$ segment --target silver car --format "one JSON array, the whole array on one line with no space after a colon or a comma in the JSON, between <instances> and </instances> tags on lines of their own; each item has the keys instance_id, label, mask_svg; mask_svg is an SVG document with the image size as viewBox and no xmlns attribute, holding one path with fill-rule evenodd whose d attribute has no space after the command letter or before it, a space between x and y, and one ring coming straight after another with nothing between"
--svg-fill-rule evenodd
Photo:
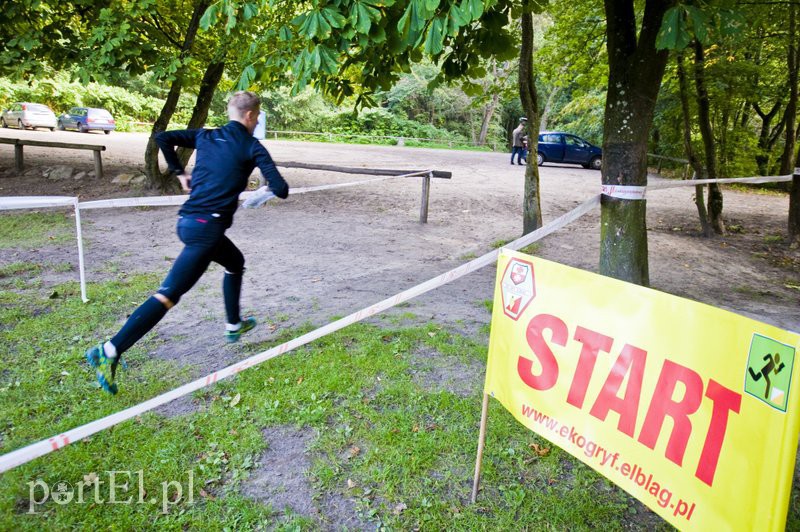
<instances>
[{"instance_id":1,"label":"silver car","mask_svg":"<svg viewBox=\"0 0 800 532\"><path fill-rule=\"evenodd\" d=\"M47 128L53 131L57 124L56 117L53 111L46 105L27 102L19 102L9 105L11 106L0 115L0 125L5 128L11 126L21 129L42 127L40 128Z\"/></svg>"}]
</instances>

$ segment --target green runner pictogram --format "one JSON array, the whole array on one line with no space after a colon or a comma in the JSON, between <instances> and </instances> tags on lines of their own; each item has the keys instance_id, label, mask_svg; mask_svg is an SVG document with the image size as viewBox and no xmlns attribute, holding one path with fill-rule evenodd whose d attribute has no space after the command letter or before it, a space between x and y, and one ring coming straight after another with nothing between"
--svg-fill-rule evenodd
<instances>
[{"instance_id":1,"label":"green runner pictogram","mask_svg":"<svg viewBox=\"0 0 800 532\"><path fill-rule=\"evenodd\" d=\"M784 412L787 410L789 392L795 355L795 348L755 333L751 343L745 379L745 392Z\"/></svg>"}]
</instances>

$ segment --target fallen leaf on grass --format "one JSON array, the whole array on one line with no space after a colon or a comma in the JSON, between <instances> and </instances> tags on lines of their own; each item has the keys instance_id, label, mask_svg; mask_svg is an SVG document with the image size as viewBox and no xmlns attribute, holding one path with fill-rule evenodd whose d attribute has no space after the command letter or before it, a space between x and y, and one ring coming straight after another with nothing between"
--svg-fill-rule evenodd
<instances>
[{"instance_id":1,"label":"fallen leaf on grass","mask_svg":"<svg viewBox=\"0 0 800 532\"><path fill-rule=\"evenodd\" d=\"M361 450L358 446L352 446L349 450L349 458L352 458L360 454Z\"/></svg>"},{"instance_id":2,"label":"fallen leaf on grass","mask_svg":"<svg viewBox=\"0 0 800 532\"><path fill-rule=\"evenodd\" d=\"M347 481L347 485L348 489L354 489L357 485L353 480L348 478Z\"/></svg>"},{"instance_id":3,"label":"fallen leaf on grass","mask_svg":"<svg viewBox=\"0 0 800 532\"><path fill-rule=\"evenodd\" d=\"M235 406L239 403L241 399L241 395L238 393L237 393L230 402L230 407L234 407Z\"/></svg>"},{"instance_id":4,"label":"fallen leaf on grass","mask_svg":"<svg viewBox=\"0 0 800 532\"><path fill-rule=\"evenodd\" d=\"M393 514L397 516L399 516L406 508L407 510L407 506L406 504L401 502L396 505L393 510Z\"/></svg>"},{"instance_id":5,"label":"fallen leaf on grass","mask_svg":"<svg viewBox=\"0 0 800 532\"><path fill-rule=\"evenodd\" d=\"M547 456L550 452L550 448L541 446L537 443L533 443L528 446L539 456Z\"/></svg>"},{"instance_id":6,"label":"fallen leaf on grass","mask_svg":"<svg viewBox=\"0 0 800 532\"><path fill-rule=\"evenodd\" d=\"M216 497L208 493L203 489L201 488L199 492L202 497L208 499L213 500L211 501L216 500Z\"/></svg>"},{"instance_id":7,"label":"fallen leaf on grass","mask_svg":"<svg viewBox=\"0 0 800 532\"><path fill-rule=\"evenodd\" d=\"M304 379L305 378L301 376L301 377L298 378L297 383L298 385L302 383Z\"/></svg>"}]
</instances>

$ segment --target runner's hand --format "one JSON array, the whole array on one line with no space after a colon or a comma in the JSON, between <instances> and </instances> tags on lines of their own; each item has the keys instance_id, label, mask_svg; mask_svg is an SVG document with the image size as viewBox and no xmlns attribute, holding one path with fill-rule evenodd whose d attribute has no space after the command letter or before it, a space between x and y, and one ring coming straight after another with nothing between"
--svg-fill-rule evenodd
<instances>
[{"instance_id":1,"label":"runner's hand","mask_svg":"<svg viewBox=\"0 0 800 532\"><path fill-rule=\"evenodd\" d=\"M191 192L191 185L190 187L192 177L191 174L183 173L176 176L180 180L182 190L186 192Z\"/></svg>"},{"instance_id":2,"label":"runner's hand","mask_svg":"<svg viewBox=\"0 0 800 532\"><path fill-rule=\"evenodd\" d=\"M243 202L242 206L249 209L256 208L262 205L271 199L275 197L274 193L266 186L263 186L254 192L253 192L251 196Z\"/></svg>"}]
</instances>

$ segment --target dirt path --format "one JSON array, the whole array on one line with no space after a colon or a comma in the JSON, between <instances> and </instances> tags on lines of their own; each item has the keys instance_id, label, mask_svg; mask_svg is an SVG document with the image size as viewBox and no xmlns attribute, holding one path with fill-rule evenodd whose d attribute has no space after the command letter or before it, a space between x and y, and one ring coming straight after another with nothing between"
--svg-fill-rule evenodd
<instances>
[{"instance_id":1,"label":"dirt path","mask_svg":"<svg viewBox=\"0 0 800 532\"><path fill-rule=\"evenodd\" d=\"M297 195L255 211L240 210L229 236L244 250L248 265L242 306L258 315L288 326L306 322L325 323L333 316L345 315L434 276L487 251L494 242L519 236L523 167L509 165L506 154L406 148L267 141L275 160L389 168L433 168L453 171L453 180L433 179L429 224L418 224L421 182L416 178L390 180L362 186ZM783 233L789 198L725 190L725 207L728 223L741 231L724 238L699 238L691 188L652 191L648 199L651 287L750 316L791 330L800 330L800 291L790 287L800 285L800 252L770 242ZM100 280L131 271L166 272L181 246L174 234L174 208L84 211L88 280ZM50 181L41 177L41 166L67 163L79 170L92 169L89 153L69 150L28 150L28 176L0 178L0 195L80 194L82 198L139 196L143 190L110 184L111 176L141 167L146 134L80 135L75 133L23 132L26 136L107 144L104 160L109 176L101 183L94 179ZM223 313L219 293L220 271L206 275L159 327L157 333L168 338L179 329L193 339L190 345L167 342L159 355L170 358L187 356L204 371L224 363L216 351ZM492 298L493 268L487 268L412 301L406 310L472 335L489 319L482 301ZM537 254L545 258L596 272L599 254L599 215L596 211L544 240ZM563 214L597 191L600 173L576 167L547 165L541 168L545 222ZM288 169L283 172L293 187L352 181L364 177ZM13 167L13 152L9 147L0 151L0 174ZM74 249L68 247L54 252L63 261L77 262ZM3 252L0 262L10 262L28 254L26 250ZM268 338L272 331L264 327L255 339ZM2 130L0 135L13 136L16 130Z\"/></svg>"},{"instance_id":2,"label":"dirt path","mask_svg":"<svg viewBox=\"0 0 800 532\"><path fill-rule=\"evenodd\" d=\"M509 165L505 154L385 147L283 142L266 143L275 159L385 168L433 168L453 171L453 180L433 180L429 224L419 225L420 179L391 180L350 188L298 195L255 211L240 211L229 236L245 251L248 266L243 305L257 314L293 325L307 321L322 323L337 315L344 315L436 275L490 249L492 243L519 236L523 168ZM782 258L790 267L778 267L757 253L768 253L770 235L782 235L788 204L787 197L725 190L725 209L729 223L742 231L725 238L703 239L695 235L696 217L689 188L652 192L648 201L651 284L655 288L745 314L788 329L800 330L800 292L785 285L798 285L798 251ZM89 280L107 278L126 271L153 271L165 273L181 247L174 234L174 208L86 211L84 215ZM80 194L82 198L138 196L142 190L110 184L111 176L140 167L146 136L139 134L81 135L79 140L106 144L105 163L109 175L102 184L92 179L53 182L36 175L0 179L1 195ZM415 300L407 310L473 334L489 318L481 302L491 297L494 272L487 268ZM177 325L198 343L182 351L196 355L199 346L216 344L222 316L218 272L206 276L158 330L168 338ZM593 213L545 240L538 251L542 257L596 272L599 254L599 213ZM544 166L542 170L543 209L546 221L566 212L596 192L600 174L577 167ZM67 162L77 169L91 169L91 156L83 151L30 149L27 155L30 169ZM361 176L286 169L284 174L293 187L358 180ZM0 172L13 166L12 152L8 149L0 152ZM67 247L61 260L75 261L75 252ZM49 132L23 132L30 136L51 138ZM168 342L163 348L167 357L177 346ZM55 133L75 142L76 133ZM258 334L268 336L266 327Z\"/></svg>"}]
</instances>

